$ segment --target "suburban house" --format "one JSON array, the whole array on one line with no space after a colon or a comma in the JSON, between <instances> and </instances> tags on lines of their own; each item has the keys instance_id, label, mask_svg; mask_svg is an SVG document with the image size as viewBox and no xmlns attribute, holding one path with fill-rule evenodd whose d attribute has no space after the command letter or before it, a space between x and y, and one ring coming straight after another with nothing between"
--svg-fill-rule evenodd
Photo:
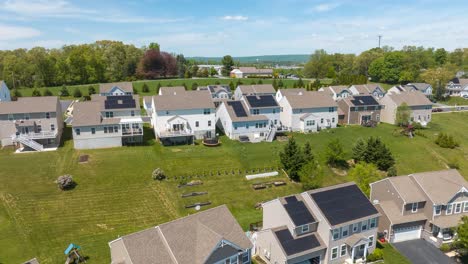
<instances>
[{"instance_id":1,"label":"suburban house","mask_svg":"<svg viewBox=\"0 0 468 264\"><path fill-rule=\"evenodd\" d=\"M244 232L227 207L223 205L194 214L144 230L117 238L109 243L112 264L174 264L183 263L206 264L250 264L252 245Z\"/></svg>"},{"instance_id":2,"label":"suburban house","mask_svg":"<svg viewBox=\"0 0 468 264\"><path fill-rule=\"evenodd\" d=\"M9 90L6 84L2 79L0 82L0 102L4 102L11 101L11 95Z\"/></svg>"},{"instance_id":3,"label":"suburban house","mask_svg":"<svg viewBox=\"0 0 468 264\"><path fill-rule=\"evenodd\" d=\"M2 146L15 145L19 151L39 151L54 150L59 146L64 124L61 106L58 96L45 96L43 97L21 97L16 101L4 101L0 102L0 141Z\"/></svg>"},{"instance_id":4,"label":"suburban house","mask_svg":"<svg viewBox=\"0 0 468 264\"><path fill-rule=\"evenodd\" d=\"M282 98L279 100L280 110L280 115L281 125L290 131L299 131L304 133L321 131L322 129L335 128L338 122L338 105L331 97L321 92L306 91L303 89L280 89L277 93L277 98Z\"/></svg>"},{"instance_id":5,"label":"suburban house","mask_svg":"<svg viewBox=\"0 0 468 264\"><path fill-rule=\"evenodd\" d=\"M269 125L270 121L267 116L259 114L255 115L250 112L243 100L235 100L231 101L225 101L221 103L216 112L216 126L223 131L230 139L237 140L244 142L259 142L275 136L269 136L272 129Z\"/></svg>"},{"instance_id":6,"label":"suburban house","mask_svg":"<svg viewBox=\"0 0 468 264\"><path fill-rule=\"evenodd\" d=\"M133 93L133 86L131 82L121 82L117 83L104 83L99 85L99 94L102 96L113 96L132 95Z\"/></svg>"},{"instance_id":7,"label":"suburban house","mask_svg":"<svg viewBox=\"0 0 468 264\"><path fill-rule=\"evenodd\" d=\"M453 79L447 84L446 89L446 94L450 96L460 96L464 98L468 98L468 79L466 78L458 78L458 77Z\"/></svg>"},{"instance_id":8,"label":"suburban house","mask_svg":"<svg viewBox=\"0 0 468 264\"><path fill-rule=\"evenodd\" d=\"M342 85L338 86L333 86L323 87L318 90L318 91L323 92L327 94L332 97L335 101L345 98L346 98L352 95L352 92L347 88L350 86L345 86Z\"/></svg>"},{"instance_id":9,"label":"suburban house","mask_svg":"<svg viewBox=\"0 0 468 264\"><path fill-rule=\"evenodd\" d=\"M240 100L243 96L248 95L271 95L275 96L276 92L275 88L270 84L260 84L258 85L239 85L234 92L234 99L236 100Z\"/></svg>"},{"instance_id":10,"label":"suburban house","mask_svg":"<svg viewBox=\"0 0 468 264\"><path fill-rule=\"evenodd\" d=\"M255 67L240 67L237 69L233 69L230 73L230 77L233 78L248 78L249 76L262 77L272 77L273 75L273 69L258 69Z\"/></svg>"},{"instance_id":11,"label":"suburban house","mask_svg":"<svg viewBox=\"0 0 468 264\"><path fill-rule=\"evenodd\" d=\"M277 103L278 102L280 102L283 98L285 95L290 94L296 95L298 94L305 93L307 90L304 88L290 88L288 89L278 89L278 90L275 95Z\"/></svg>"},{"instance_id":12,"label":"suburban house","mask_svg":"<svg viewBox=\"0 0 468 264\"><path fill-rule=\"evenodd\" d=\"M432 103L423 93L417 92L402 92L398 93L388 92L380 101L380 103L385 106L381 112L381 121L392 124L396 124L397 108L403 104L406 104L410 109L410 120L407 121L420 123L422 126L426 126L431 120L432 112Z\"/></svg>"},{"instance_id":13,"label":"suburban house","mask_svg":"<svg viewBox=\"0 0 468 264\"><path fill-rule=\"evenodd\" d=\"M187 91L182 87L161 87L157 96L153 96L152 101L152 122L157 139L159 139L163 145L190 144L196 139L202 139L206 137L210 138L215 136L216 117L215 119L216 110L211 95L208 91Z\"/></svg>"},{"instance_id":14,"label":"suburban house","mask_svg":"<svg viewBox=\"0 0 468 264\"><path fill-rule=\"evenodd\" d=\"M206 69L211 76L211 69L214 69L216 72L216 74L221 76L222 74L223 65L209 65L203 64L205 65L197 65L199 70L199 71L204 70Z\"/></svg>"},{"instance_id":15,"label":"suburban house","mask_svg":"<svg viewBox=\"0 0 468 264\"><path fill-rule=\"evenodd\" d=\"M370 184L371 190L370 198L382 215L379 225L379 232L383 233L389 242L398 242L422 238L437 246L445 242L451 242L456 234L451 229L457 226L463 216L468 216L468 182L455 169L439 171L426 172L387 178Z\"/></svg>"},{"instance_id":16,"label":"suburban house","mask_svg":"<svg viewBox=\"0 0 468 264\"><path fill-rule=\"evenodd\" d=\"M353 85L349 87L349 91L350 91L352 95L373 95L374 97L379 99L383 97L386 93L384 89L377 84L365 84L363 85Z\"/></svg>"},{"instance_id":17,"label":"suburban house","mask_svg":"<svg viewBox=\"0 0 468 264\"><path fill-rule=\"evenodd\" d=\"M267 264L282 263L293 264L306 263L317 264L340 263L363 263L368 255L375 249L377 237L377 229L380 214L356 185L353 182L309 191L300 194L276 199L263 204L263 229L252 235L255 254L262 258Z\"/></svg>"},{"instance_id":18,"label":"suburban house","mask_svg":"<svg viewBox=\"0 0 468 264\"><path fill-rule=\"evenodd\" d=\"M341 100L337 101L338 107L338 120L339 124L353 124L366 125L372 122L378 123L380 120L381 110L383 106L376 100L374 96L370 95L361 95L357 96L353 96L347 97Z\"/></svg>"},{"instance_id":19,"label":"suburban house","mask_svg":"<svg viewBox=\"0 0 468 264\"><path fill-rule=\"evenodd\" d=\"M130 145L143 142L143 121L141 117L139 95L110 95L106 96L96 95L92 95L91 101L79 102L74 105L72 122L74 146L77 149L88 149L118 147L125 145Z\"/></svg>"},{"instance_id":20,"label":"suburban house","mask_svg":"<svg viewBox=\"0 0 468 264\"><path fill-rule=\"evenodd\" d=\"M239 100L244 102L248 112L253 115L265 115L269 120L268 126L276 127L280 127L280 107L275 99L274 95L245 95Z\"/></svg>"},{"instance_id":21,"label":"suburban house","mask_svg":"<svg viewBox=\"0 0 468 264\"><path fill-rule=\"evenodd\" d=\"M432 95L433 89L431 85L426 83L409 83L405 85L399 85L391 87L388 91L390 93L397 93L395 94L402 93L413 92L417 91L420 92L429 98L432 98Z\"/></svg>"},{"instance_id":22,"label":"suburban house","mask_svg":"<svg viewBox=\"0 0 468 264\"><path fill-rule=\"evenodd\" d=\"M220 105L223 100L227 100L231 99L233 95L229 85L209 85L205 87L198 87L197 90L202 90L209 91L210 94L216 107Z\"/></svg>"}]
</instances>

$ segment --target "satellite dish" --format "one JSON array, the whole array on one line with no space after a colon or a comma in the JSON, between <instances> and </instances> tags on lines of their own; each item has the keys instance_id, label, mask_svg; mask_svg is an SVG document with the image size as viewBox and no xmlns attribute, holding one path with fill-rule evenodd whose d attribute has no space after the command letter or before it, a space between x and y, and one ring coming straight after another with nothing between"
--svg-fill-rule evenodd
<instances>
[{"instance_id":1,"label":"satellite dish","mask_svg":"<svg viewBox=\"0 0 468 264\"><path fill-rule=\"evenodd\" d=\"M201 209L200 205L197 205L195 208L195 210L199 211Z\"/></svg>"}]
</instances>

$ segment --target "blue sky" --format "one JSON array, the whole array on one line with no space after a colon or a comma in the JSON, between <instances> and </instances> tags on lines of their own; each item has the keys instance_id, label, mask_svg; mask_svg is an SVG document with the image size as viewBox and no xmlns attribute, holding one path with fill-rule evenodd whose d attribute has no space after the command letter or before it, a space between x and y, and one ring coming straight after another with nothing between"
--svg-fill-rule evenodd
<instances>
[{"instance_id":1,"label":"blue sky","mask_svg":"<svg viewBox=\"0 0 468 264\"><path fill-rule=\"evenodd\" d=\"M408 45L453 49L460 47L468 47L468 1L462 0L443 1L439 0L395 0L391 1L377 0L333 0L329 1L307 0L253 0L249 1L177 0L168 1L158 0L123 1L89 0L0 0L0 49L30 48L36 46L56 48L66 44L88 43L104 39L118 40L140 46L153 42L161 43L162 50L179 53L189 56L221 56L227 54L238 56L280 54L308 54L321 47L329 52L357 53L376 46L379 34L383 35L382 44L398 48Z\"/></svg>"}]
</instances>

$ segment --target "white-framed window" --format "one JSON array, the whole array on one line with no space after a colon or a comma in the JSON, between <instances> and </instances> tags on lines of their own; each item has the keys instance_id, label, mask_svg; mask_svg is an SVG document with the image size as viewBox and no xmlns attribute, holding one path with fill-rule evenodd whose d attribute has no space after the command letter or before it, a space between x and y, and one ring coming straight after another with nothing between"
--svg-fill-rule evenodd
<instances>
[{"instance_id":1,"label":"white-framed window","mask_svg":"<svg viewBox=\"0 0 468 264\"><path fill-rule=\"evenodd\" d=\"M199 127L199 121L196 121L195 123L195 127Z\"/></svg>"},{"instance_id":2,"label":"white-framed window","mask_svg":"<svg viewBox=\"0 0 468 264\"><path fill-rule=\"evenodd\" d=\"M105 112L106 119L107 118L113 118L114 117L114 113L112 112Z\"/></svg>"},{"instance_id":3,"label":"white-framed window","mask_svg":"<svg viewBox=\"0 0 468 264\"><path fill-rule=\"evenodd\" d=\"M211 120L208 121L208 126L211 127Z\"/></svg>"},{"instance_id":4,"label":"white-framed window","mask_svg":"<svg viewBox=\"0 0 468 264\"><path fill-rule=\"evenodd\" d=\"M369 241L369 242L368 246L371 247L373 246L374 240L374 236L373 235L368 237Z\"/></svg>"},{"instance_id":5,"label":"white-framed window","mask_svg":"<svg viewBox=\"0 0 468 264\"><path fill-rule=\"evenodd\" d=\"M340 235L340 230L338 229L334 229L332 232L333 240L335 240L339 239Z\"/></svg>"},{"instance_id":6,"label":"white-framed window","mask_svg":"<svg viewBox=\"0 0 468 264\"><path fill-rule=\"evenodd\" d=\"M331 254L331 260L333 260L337 258L338 258L338 247L334 247L333 249L332 247Z\"/></svg>"},{"instance_id":7,"label":"white-framed window","mask_svg":"<svg viewBox=\"0 0 468 264\"><path fill-rule=\"evenodd\" d=\"M440 215L441 213L441 205L438 205L434 206L434 215Z\"/></svg>"},{"instance_id":8,"label":"white-framed window","mask_svg":"<svg viewBox=\"0 0 468 264\"><path fill-rule=\"evenodd\" d=\"M93 134L97 133L96 132L95 128L91 128L91 133Z\"/></svg>"},{"instance_id":9,"label":"white-framed window","mask_svg":"<svg viewBox=\"0 0 468 264\"><path fill-rule=\"evenodd\" d=\"M135 116L135 113L133 109L131 112L131 116Z\"/></svg>"},{"instance_id":10,"label":"white-framed window","mask_svg":"<svg viewBox=\"0 0 468 264\"><path fill-rule=\"evenodd\" d=\"M8 119L9 121L13 121L14 119L14 118L13 114L8 114Z\"/></svg>"},{"instance_id":11,"label":"white-framed window","mask_svg":"<svg viewBox=\"0 0 468 264\"><path fill-rule=\"evenodd\" d=\"M237 125L234 125L234 130L237 130Z\"/></svg>"},{"instance_id":12,"label":"white-framed window","mask_svg":"<svg viewBox=\"0 0 468 264\"><path fill-rule=\"evenodd\" d=\"M329 107L329 112L335 112L335 108L333 107Z\"/></svg>"},{"instance_id":13,"label":"white-framed window","mask_svg":"<svg viewBox=\"0 0 468 264\"><path fill-rule=\"evenodd\" d=\"M448 204L446 210L446 215L451 215L453 212L453 204Z\"/></svg>"},{"instance_id":14,"label":"white-framed window","mask_svg":"<svg viewBox=\"0 0 468 264\"><path fill-rule=\"evenodd\" d=\"M253 109L253 115L259 115L259 109Z\"/></svg>"},{"instance_id":15,"label":"white-framed window","mask_svg":"<svg viewBox=\"0 0 468 264\"><path fill-rule=\"evenodd\" d=\"M24 115L24 119L27 120L31 119L30 118L30 114L29 113L25 113Z\"/></svg>"},{"instance_id":16,"label":"white-framed window","mask_svg":"<svg viewBox=\"0 0 468 264\"><path fill-rule=\"evenodd\" d=\"M51 131L55 131L55 126L56 125L52 124L50 126Z\"/></svg>"},{"instance_id":17,"label":"white-framed window","mask_svg":"<svg viewBox=\"0 0 468 264\"><path fill-rule=\"evenodd\" d=\"M468 212L468 202L464 202L464 207L463 212Z\"/></svg>"},{"instance_id":18,"label":"white-framed window","mask_svg":"<svg viewBox=\"0 0 468 264\"><path fill-rule=\"evenodd\" d=\"M347 249L346 244L342 244L340 247L340 257L342 257L346 255L347 253Z\"/></svg>"},{"instance_id":19,"label":"white-framed window","mask_svg":"<svg viewBox=\"0 0 468 264\"><path fill-rule=\"evenodd\" d=\"M342 227L341 232L342 237L344 237L348 236L349 232L349 226L344 226L346 227Z\"/></svg>"},{"instance_id":20,"label":"white-framed window","mask_svg":"<svg viewBox=\"0 0 468 264\"><path fill-rule=\"evenodd\" d=\"M412 210L411 208L412 213L416 213L418 210L418 203L412 203Z\"/></svg>"},{"instance_id":21,"label":"white-framed window","mask_svg":"<svg viewBox=\"0 0 468 264\"><path fill-rule=\"evenodd\" d=\"M376 120L379 121L380 121L380 114L376 114Z\"/></svg>"},{"instance_id":22,"label":"white-framed window","mask_svg":"<svg viewBox=\"0 0 468 264\"><path fill-rule=\"evenodd\" d=\"M325 119L321 118L321 124L323 124L324 120Z\"/></svg>"},{"instance_id":23,"label":"white-framed window","mask_svg":"<svg viewBox=\"0 0 468 264\"><path fill-rule=\"evenodd\" d=\"M276 109L273 109L272 112L274 115L276 113Z\"/></svg>"},{"instance_id":24,"label":"white-framed window","mask_svg":"<svg viewBox=\"0 0 468 264\"><path fill-rule=\"evenodd\" d=\"M335 118L333 116L332 120L332 123L335 123Z\"/></svg>"},{"instance_id":25,"label":"white-framed window","mask_svg":"<svg viewBox=\"0 0 468 264\"><path fill-rule=\"evenodd\" d=\"M301 232L304 233L309 232L309 225L303 225L302 228Z\"/></svg>"},{"instance_id":26,"label":"white-framed window","mask_svg":"<svg viewBox=\"0 0 468 264\"><path fill-rule=\"evenodd\" d=\"M204 109L204 115L209 115L211 113L210 109Z\"/></svg>"},{"instance_id":27,"label":"white-framed window","mask_svg":"<svg viewBox=\"0 0 468 264\"><path fill-rule=\"evenodd\" d=\"M461 213L462 209L462 203L457 203L456 202L455 207L454 213L456 214Z\"/></svg>"},{"instance_id":28,"label":"white-framed window","mask_svg":"<svg viewBox=\"0 0 468 264\"><path fill-rule=\"evenodd\" d=\"M368 226L368 220L364 220L361 225L361 229L362 231L366 231Z\"/></svg>"},{"instance_id":29,"label":"white-framed window","mask_svg":"<svg viewBox=\"0 0 468 264\"><path fill-rule=\"evenodd\" d=\"M354 223L353 226L353 233L359 232L358 231L359 228L358 223Z\"/></svg>"},{"instance_id":30,"label":"white-framed window","mask_svg":"<svg viewBox=\"0 0 468 264\"><path fill-rule=\"evenodd\" d=\"M80 135L80 129L78 128L76 129L75 130L76 135Z\"/></svg>"},{"instance_id":31,"label":"white-framed window","mask_svg":"<svg viewBox=\"0 0 468 264\"><path fill-rule=\"evenodd\" d=\"M370 220L370 226L369 224L370 228L375 228L377 224L377 218L373 218L371 219Z\"/></svg>"},{"instance_id":32,"label":"white-framed window","mask_svg":"<svg viewBox=\"0 0 468 264\"><path fill-rule=\"evenodd\" d=\"M50 113L48 112L45 113L46 119L50 119Z\"/></svg>"}]
</instances>

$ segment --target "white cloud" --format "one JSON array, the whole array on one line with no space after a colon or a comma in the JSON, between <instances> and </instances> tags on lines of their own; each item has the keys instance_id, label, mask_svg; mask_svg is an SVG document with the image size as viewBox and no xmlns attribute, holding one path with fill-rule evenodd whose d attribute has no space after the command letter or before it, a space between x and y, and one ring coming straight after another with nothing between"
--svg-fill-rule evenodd
<instances>
[{"instance_id":1,"label":"white cloud","mask_svg":"<svg viewBox=\"0 0 468 264\"><path fill-rule=\"evenodd\" d=\"M244 21L248 20L248 17L240 15L232 16L228 15L226 16L225 16L221 19L226 20L242 21Z\"/></svg>"},{"instance_id":2,"label":"white cloud","mask_svg":"<svg viewBox=\"0 0 468 264\"><path fill-rule=\"evenodd\" d=\"M312 10L316 12L326 12L334 9L340 6L340 4L338 3L322 3L324 4L319 4L314 7L313 8Z\"/></svg>"},{"instance_id":3,"label":"white cloud","mask_svg":"<svg viewBox=\"0 0 468 264\"><path fill-rule=\"evenodd\" d=\"M62 0L8 0L1 5L1 7L4 10L20 15L27 17L74 17L79 16L85 14L93 14L97 13L93 10L84 9L73 5L66 1Z\"/></svg>"},{"instance_id":4,"label":"white cloud","mask_svg":"<svg viewBox=\"0 0 468 264\"><path fill-rule=\"evenodd\" d=\"M0 41L10 40L14 40L32 38L41 35L41 33L39 30L29 27L15 26L5 25L1 25L0 23Z\"/></svg>"}]
</instances>

